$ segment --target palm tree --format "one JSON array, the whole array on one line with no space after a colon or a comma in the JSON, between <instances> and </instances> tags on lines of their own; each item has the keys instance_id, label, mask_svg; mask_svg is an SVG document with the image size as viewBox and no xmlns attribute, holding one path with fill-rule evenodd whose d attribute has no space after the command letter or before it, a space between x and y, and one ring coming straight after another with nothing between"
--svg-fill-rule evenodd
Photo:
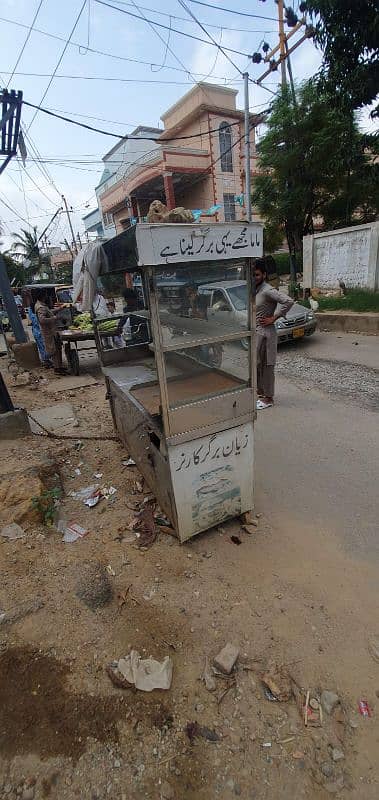
<instances>
[{"instance_id":1,"label":"palm tree","mask_svg":"<svg viewBox=\"0 0 379 800\"><path fill-rule=\"evenodd\" d=\"M25 269L30 278L37 276L41 277L43 272L47 272L50 279L53 276L50 257L49 255L41 252L39 245L39 240L36 225L31 232L25 229L21 229L21 233L16 233L12 234L16 241L13 244L11 250L31 263Z\"/></svg>"}]
</instances>

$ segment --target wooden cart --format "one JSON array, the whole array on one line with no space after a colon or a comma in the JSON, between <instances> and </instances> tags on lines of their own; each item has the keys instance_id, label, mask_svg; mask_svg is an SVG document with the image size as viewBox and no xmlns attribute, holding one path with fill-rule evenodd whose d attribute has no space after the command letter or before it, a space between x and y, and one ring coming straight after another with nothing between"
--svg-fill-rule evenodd
<instances>
[{"instance_id":1,"label":"wooden cart","mask_svg":"<svg viewBox=\"0 0 379 800\"><path fill-rule=\"evenodd\" d=\"M59 336L64 348L67 363L72 374L78 376L80 373L80 365L78 347L78 343L88 342L92 342L91 347L80 348L80 352L92 350L96 350L95 335L93 331L88 332L80 331L63 330L59 332Z\"/></svg>"}]
</instances>

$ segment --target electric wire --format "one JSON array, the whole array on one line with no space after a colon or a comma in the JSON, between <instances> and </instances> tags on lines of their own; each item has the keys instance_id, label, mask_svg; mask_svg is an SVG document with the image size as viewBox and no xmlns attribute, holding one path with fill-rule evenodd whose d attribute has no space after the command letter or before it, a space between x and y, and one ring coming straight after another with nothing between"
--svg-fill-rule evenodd
<instances>
[{"instance_id":1,"label":"electric wire","mask_svg":"<svg viewBox=\"0 0 379 800\"><path fill-rule=\"evenodd\" d=\"M29 39L32 32L40 10L44 0L40 0L38 7L32 22L29 27L28 32L14 67L10 77L7 83L7 88L8 87L13 77L24 52Z\"/></svg>"},{"instance_id":2,"label":"electric wire","mask_svg":"<svg viewBox=\"0 0 379 800\"><path fill-rule=\"evenodd\" d=\"M242 76L243 73L240 69L225 51L226 49L217 44L212 35L211 35L188 7L183 0L178 0L180 5L190 16L201 29L208 37L214 46L218 47L218 52L221 52L224 56L229 62L237 71Z\"/></svg>"},{"instance_id":3,"label":"electric wire","mask_svg":"<svg viewBox=\"0 0 379 800\"><path fill-rule=\"evenodd\" d=\"M140 16L113 5L103 0L94 0L97 4L108 7L119 12L140 20L147 22L151 25L159 27L167 30L171 30L167 25L151 20L144 16ZM195 35L187 33L178 29L171 27L172 32L173 32L186 37L210 46L217 46L217 43L212 43ZM241 56L247 58L248 54L232 48L226 47L224 49ZM141 9L134 2L133 4L139 10Z\"/></svg>"},{"instance_id":4,"label":"electric wire","mask_svg":"<svg viewBox=\"0 0 379 800\"><path fill-rule=\"evenodd\" d=\"M163 16L167 17L171 16L171 18L188 23L191 21L186 17L177 15L167 12L154 9L150 7L140 6L140 9L146 11ZM276 29L271 31L255 30L243 28L238 28L227 26L222 26L223 31L227 31L236 32L249 34L254 33L277 33ZM113 0L116 4L124 6L133 7L131 2L126 2L126 0ZM203 20L203 24L214 29L220 29L221 26ZM278 21L273 18L273 21ZM264 16L263 19L267 19Z\"/></svg>"},{"instance_id":5,"label":"electric wire","mask_svg":"<svg viewBox=\"0 0 379 800\"><path fill-rule=\"evenodd\" d=\"M46 88L44 92L40 101L40 104L42 104L48 92L53 81L57 71L63 59L69 45L69 43L78 23L82 13L85 7L87 0L84 0L82 4L79 12L77 16L74 24L56 65L52 73ZM38 113L38 109L32 118L27 130L29 131Z\"/></svg>"},{"instance_id":6,"label":"electric wire","mask_svg":"<svg viewBox=\"0 0 379 800\"><path fill-rule=\"evenodd\" d=\"M276 22L277 20L271 17L261 15L253 14L249 12L239 11L240 10L226 8L222 6L215 5L205 2L201 0L190 0L190 2L215 10L219 10L226 13L230 13L245 17L256 18Z\"/></svg>"}]
</instances>

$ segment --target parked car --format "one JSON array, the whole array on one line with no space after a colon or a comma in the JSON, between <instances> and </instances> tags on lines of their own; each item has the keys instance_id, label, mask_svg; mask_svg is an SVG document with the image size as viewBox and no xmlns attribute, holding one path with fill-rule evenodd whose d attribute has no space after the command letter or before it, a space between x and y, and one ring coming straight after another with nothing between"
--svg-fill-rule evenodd
<instances>
[{"instance_id":1,"label":"parked car","mask_svg":"<svg viewBox=\"0 0 379 800\"><path fill-rule=\"evenodd\" d=\"M216 284L211 283L200 285L198 289L198 294L206 297L208 310L207 314L209 318L213 317L226 324L231 320L239 325L242 329L247 328L247 288L246 281L236 280L232 281L222 281ZM279 343L290 341L312 335L316 328L316 318L314 313L296 302L286 316L276 321L275 326L277 331ZM241 340L242 346L247 349L249 341L245 338Z\"/></svg>"}]
</instances>

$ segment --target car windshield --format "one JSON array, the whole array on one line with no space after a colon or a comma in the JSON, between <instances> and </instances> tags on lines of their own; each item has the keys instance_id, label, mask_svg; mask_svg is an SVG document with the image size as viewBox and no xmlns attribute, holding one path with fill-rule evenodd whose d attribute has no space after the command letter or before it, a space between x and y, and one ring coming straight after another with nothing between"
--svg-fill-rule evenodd
<instances>
[{"instance_id":1,"label":"car windshield","mask_svg":"<svg viewBox=\"0 0 379 800\"><path fill-rule=\"evenodd\" d=\"M231 287L227 290L233 305L237 311L242 311L247 309L247 290L246 283Z\"/></svg>"}]
</instances>

